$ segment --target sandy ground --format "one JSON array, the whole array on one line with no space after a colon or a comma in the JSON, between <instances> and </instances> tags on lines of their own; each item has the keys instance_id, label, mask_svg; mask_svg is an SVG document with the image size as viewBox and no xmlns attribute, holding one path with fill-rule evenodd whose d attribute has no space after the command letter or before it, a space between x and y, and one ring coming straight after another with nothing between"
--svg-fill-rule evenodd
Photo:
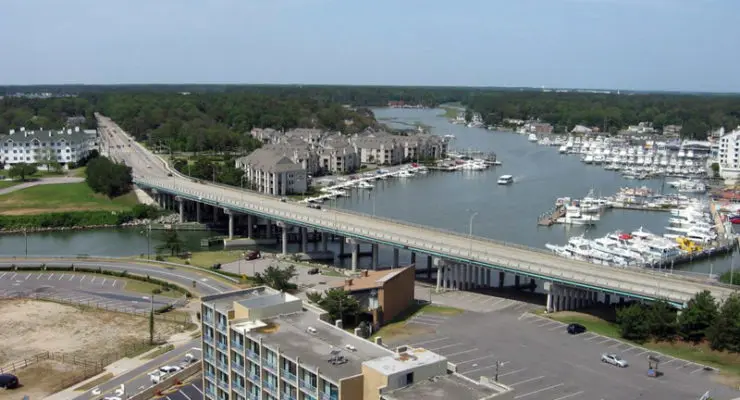
<instances>
[{"instance_id":1,"label":"sandy ground","mask_svg":"<svg viewBox=\"0 0 740 400\"><path fill-rule=\"evenodd\" d=\"M3 317L0 333L0 366L46 351L64 353L65 357L74 356L97 361L105 357L114 358L125 350L131 350L135 345L149 341L148 319L125 314L95 310L84 310L71 306L42 301L22 300L0 300L0 313ZM155 326L156 332L155 336L159 339L165 339L184 330L181 325L156 321Z\"/></svg>"},{"instance_id":2,"label":"sandy ground","mask_svg":"<svg viewBox=\"0 0 740 400\"><path fill-rule=\"evenodd\" d=\"M0 400L18 400L23 398L23 396L28 396L30 400L41 399L51 394L62 390L70 385L83 379L90 374L90 371L85 372L84 368L65 363L50 361L44 361L15 372L19 379L22 386L16 389L5 391L0 390Z\"/></svg>"}]
</instances>

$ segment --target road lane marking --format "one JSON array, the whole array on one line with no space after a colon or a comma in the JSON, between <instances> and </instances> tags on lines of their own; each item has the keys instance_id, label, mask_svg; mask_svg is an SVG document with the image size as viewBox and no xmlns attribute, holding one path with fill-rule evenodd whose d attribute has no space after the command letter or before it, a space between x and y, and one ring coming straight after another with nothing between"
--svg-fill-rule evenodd
<instances>
[{"instance_id":1,"label":"road lane marking","mask_svg":"<svg viewBox=\"0 0 740 400\"><path fill-rule=\"evenodd\" d=\"M567 399L573 397L574 397L583 393L584 393L584 391L580 391L578 392L573 393L554 399L555 400L562 400Z\"/></svg>"},{"instance_id":2,"label":"road lane marking","mask_svg":"<svg viewBox=\"0 0 740 400\"><path fill-rule=\"evenodd\" d=\"M461 351L456 353L449 354L443 355L448 358L462 354L463 354L476 351L479 349L477 348L473 348L473 349Z\"/></svg>"},{"instance_id":3,"label":"road lane marking","mask_svg":"<svg viewBox=\"0 0 740 400\"><path fill-rule=\"evenodd\" d=\"M446 345L441 347L435 348L430 348L427 350L434 351L439 351L439 350L451 347L460 346L465 344L461 343L453 343L455 344Z\"/></svg>"},{"instance_id":4,"label":"road lane marking","mask_svg":"<svg viewBox=\"0 0 740 400\"><path fill-rule=\"evenodd\" d=\"M535 391L519 395L513 398L516 399L527 397L531 395L556 388L562 386L564 386L564 383L559 383L561 384L557 384L546 387Z\"/></svg>"},{"instance_id":5,"label":"road lane marking","mask_svg":"<svg viewBox=\"0 0 740 400\"><path fill-rule=\"evenodd\" d=\"M537 380L542 379L546 376L538 376L540 377L531 378L508 385L512 387L515 386L525 383L531 382ZM499 377L500 379L500 376Z\"/></svg>"},{"instance_id":6,"label":"road lane marking","mask_svg":"<svg viewBox=\"0 0 740 400\"><path fill-rule=\"evenodd\" d=\"M419 342L411 344L411 346L415 346L414 347L424 344L432 343L434 342L441 341L449 339L449 337L445 337L441 338L430 340Z\"/></svg>"}]
</instances>

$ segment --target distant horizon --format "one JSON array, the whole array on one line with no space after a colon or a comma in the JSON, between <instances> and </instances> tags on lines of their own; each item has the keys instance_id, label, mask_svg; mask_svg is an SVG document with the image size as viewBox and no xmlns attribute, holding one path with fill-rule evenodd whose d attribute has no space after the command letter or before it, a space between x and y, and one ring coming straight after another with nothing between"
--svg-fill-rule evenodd
<instances>
[{"instance_id":1,"label":"distant horizon","mask_svg":"<svg viewBox=\"0 0 740 400\"><path fill-rule=\"evenodd\" d=\"M500 90L509 91L518 90L550 92L562 91L601 94L598 92L613 92L604 94L616 94L615 92L630 94L673 94L696 95L740 95L740 91L732 92L677 90L650 90L611 88L563 87L517 86L480 86L458 85L407 85L385 84L345 84L323 83L191 83L186 82L182 83L109 83L105 84L95 83L32 84L0 84L0 89L21 88L44 88L85 87L143 87L150 86L167 87L192 86L215 87L219 86L230 87L329 87L400 88L429 89L449 89Z\"/></svg>"}]
</instances>

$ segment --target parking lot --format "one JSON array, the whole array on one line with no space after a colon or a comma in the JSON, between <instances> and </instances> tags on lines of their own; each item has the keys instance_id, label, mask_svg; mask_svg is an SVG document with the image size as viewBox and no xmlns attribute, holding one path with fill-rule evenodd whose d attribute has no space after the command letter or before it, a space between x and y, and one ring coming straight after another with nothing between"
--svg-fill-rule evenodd
<instances>
[{"instance_id":1,"label":"parking lot","mask_svg":"<svg viewBox=\"0 0 740 400\"><path fill-rule=\"evenodd\" d=\"M107 276L88 274L79 274L59 272L43 272L1 271L0 276L0 298L7 297L29 297L47 299L120 311L133 312L149 310L152 305L150 295L126 291L125 286L128 280ZM153 301L155 309L173 302L177 299L155 295Z\"/></svg>"},{"instance_id":2,"label":"parking lot","mask_svg":"<svg viewBox=\"0 0 740 400\"><path fill-rule=\"evenodd\" d=\"M199 374L188 383L180 387L176 392L170 393L165 396L160 397L161 399L172 400L200 400L204 398L202 390L202 380L200 374Z\"/></svg>"},{"instance_id":3,"label":"parking lot","mask_svg":"<svg viewBox=\"0 0 740 400\"><path fill-rule=\"evenodd\" d=\"M405 344L427 348L445 356L456 366L459 373L477 381L482 376L494 378L516 390L514 399L533 400L619 400L645 398L656 400L696 400L709 389L715 400L737 398L740 393L712 381L715 372L705 370L703 366L653 352L612 339L590 333L568 335L565 324L517 310L515 305L497 311L485 313L468 312L454 316L427 315L423 314L414 317L407 323L421 325L434 329L436 333L397 342L387 341L390 346ZM620 368L600 362L601 353L617 353L631 364L626 368ZM647 377L648 355L656 356L660 361L659 370L665 374L658 378Z\"/></svg>"}]
</instances>

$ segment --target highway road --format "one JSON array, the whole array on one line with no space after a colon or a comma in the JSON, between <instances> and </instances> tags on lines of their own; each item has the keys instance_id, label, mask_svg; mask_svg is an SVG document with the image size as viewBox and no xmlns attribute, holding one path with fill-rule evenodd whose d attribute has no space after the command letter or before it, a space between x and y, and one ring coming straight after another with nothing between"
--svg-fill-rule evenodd
<instances>
[{"instance_id":1,"label":"highway road","mask_svg":"<svg viewBox=\"0 0 740 400\"><path fill-rule=\"evenodd\" d=\"M292 202L282 202L276 198L221 185L201 183L169 170L163 161L134 141L110 119L100 116L98 122L103 131L103 140L112 144L111 155L132 167L136 183L141 187L148 187L175 194L191 200L229 208L235 211L276 218L292 224L314 228L367 242L374 242L413 251L440 256L448 260L479 265L492 265L502 270L579 287L638 298L651 299L665 298L677 305L685 303L698 292L709 289L717 299L724 299L732 293L731 289L699 280L633 268L627 269L607 268L585 262L563 259L547 252L442 230L333 209L316 210Z\"/></svg>"},{"instance_id":2,"label":"highway road","mask_svg":"<svg viewBox=\"0 0 740 400\"><path fill-rule=\"evenodd\" d=\"M9 272L1 268L7 268L14 264L20 268L27 266L37 266L44 262L47 266L67 266L71 264L82 267L99 267L106 270L119 271L126 271L170 281L188 287L202 295L209 295L237 289L236 287L221 281L209 274L192 269L150 265L124 260L106 260L50 259L40 259L0 259L0 273ZM159 356L144 364L131 369L98 386L102 393L98 395L88 391L74 398L78 400L98 400L110 395L123 384L127 395L134 394L151 385L148 373L155 370L164 365L176 365L183 362L186 354L190 353L200 359L200 338L176 344L175 350ZM61 282L60 287L67 284L62 280L56 279L46 279L45 284L51 286ZM192 281L196 281L196 288L192 289Z\"/></svg>"}]
</instances>

